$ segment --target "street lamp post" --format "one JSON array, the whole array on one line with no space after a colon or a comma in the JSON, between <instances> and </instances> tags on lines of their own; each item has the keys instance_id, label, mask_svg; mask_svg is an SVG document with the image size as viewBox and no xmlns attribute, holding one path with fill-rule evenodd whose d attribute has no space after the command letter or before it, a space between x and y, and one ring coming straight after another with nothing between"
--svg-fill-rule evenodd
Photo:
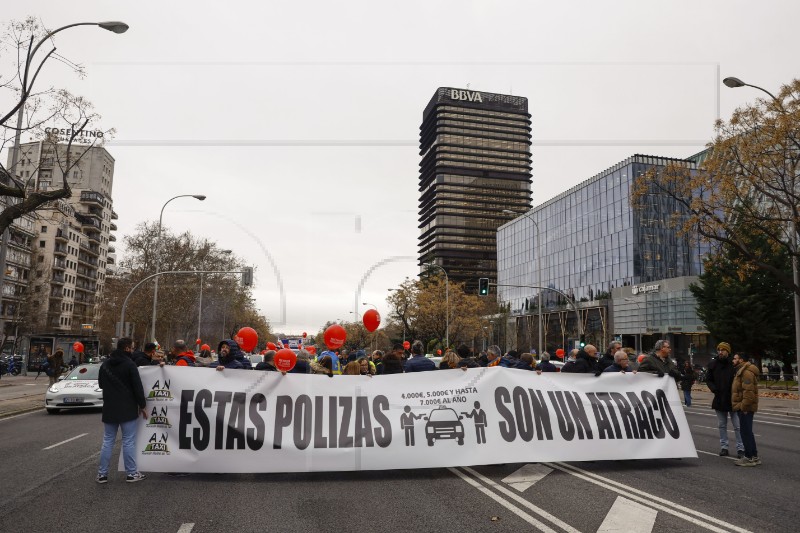
<instances>
[{"instance_id":1,"label":"street lamp post","mask_svg":"<svg viewBox=\"0 0 800 533\"><path fill-rule=\"evenodd\" d=\"M12 160L10 170L15 175L18 162L23 119L25 104L32 89L38 70L34 73L29 86L28 81L29 67L40 47L57 33L73 27L91 25L100 27L118 34L124 33L130 28L127 24L117 21L107 22L84 22L67 25L56 29L45 35L27 55L25 62L26 67L22 83L20 99L16 107L12 108L8 114L0 119L0 123L4 123L17 111L17 118L14 142L11 153ZM2 302L3 288L5 277L7 252L10 235L10 231L7 227L3 233L0 242L0 302ZM0 337L5 329L5 309L0 315ZM26 372L27 364L22 369Z\"/></svg>"},{"instance_id":2,"label":"street lamp post","mask_svg":"<svg viewBox=\"0 0 800 533\"><path fill-rule=\"evenodd\" d=\"M527 213L518 213L514 211L505 209L502 213L514 215L523 215L533 224L536 231L536 251L537 277L536 285L539 286L538 303L538 354L539 358L543 352L543 329L541 275L541 244L539 227L537 222Z\"/></svg>"},{"instance_id":3,"label":"street lamp post","mask_svg":"<svg viewBox=\"0 0 800 533\"><path fill-rule=\"evenodd\" d=\"M446 309L445 313L446 321L446 348L449 348L449 316L450 312L449 303L449 277L445 269L441 266L434 263L426 263L425 266L428 267L439 268L444 273L446 280Z\"/></svg>"},{"instance_id":4,"label":"street lamp post","mask_svg":"<svg viewBox=\"0 0 800 533\"><path fill-rule=\"evenodd\" d=\"M793 282L795 287L794 294L795 347L795 354L797 362L798 378L798 382L800 382L800 296L797 291L797 287L800 287L800 270L798 267L797 225L796 220L792 218L789 229L790 246L793 277ZM732 88L736 88L745 86L757 89L768 95L777 105L782 103L772 93L761 87L746 83L739 79L734 77L727 77L722 81L726 86Z\"/></svg>"},{"instance_id":5,"label":"street lamp post","mask_svg":"<svg viewBox=\"0 0 800 533\"><path fill-rule=\"evenodd\" d=\"M155 250L155 260L156 274L158 274L160 270L160 259L161 233L164 208L172 201L178 198L187 197L192 197L202 201L206 199L206 195L197 195L185 194L173 197L166 201L161 208L157 233L156 237L157 243ZM159 276L155 276L154 284L153 305L152 312L151 331L153 342L157 342L156 337L156 315L158 295L158 286Z\"/></svg>"}]
</instances>

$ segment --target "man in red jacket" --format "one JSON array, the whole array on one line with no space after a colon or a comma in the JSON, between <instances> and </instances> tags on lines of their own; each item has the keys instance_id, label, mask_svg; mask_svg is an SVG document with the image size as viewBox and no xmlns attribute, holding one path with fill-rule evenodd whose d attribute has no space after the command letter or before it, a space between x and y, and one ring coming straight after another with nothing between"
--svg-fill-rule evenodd
<instances>
[{"instance_id":1,"label":"man in red jacket","mask_svg":"<svg viewBox=\"0 0 800 533\"><path fill-rule=\"evenodd\" d=\"M195 356L193 352L187 348L186 342L183 340L176 340L173 345L172 353L175 361L175 366L196 366Z\"/></svg>"}]
</instances>

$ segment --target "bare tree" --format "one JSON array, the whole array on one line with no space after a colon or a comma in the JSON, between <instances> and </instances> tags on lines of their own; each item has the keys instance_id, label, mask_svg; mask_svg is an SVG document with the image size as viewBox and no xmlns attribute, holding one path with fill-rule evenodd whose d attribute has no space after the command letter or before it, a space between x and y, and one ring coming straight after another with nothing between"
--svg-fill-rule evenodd
<instances>
[{"instance_id":1,"label":"bare tree","mask_svg":"<svg viewBox=\"0 0 800 533\"><path fill-rule=\"evenodd\" d=\"M0 214L0 232L4 231L14 220L25 214L32 213L52 202L70 197L72 193L68 177L73 170L78 168L83 157L93 146L100 145L113 134L113 130L101 131L98 126L100 118L89 101L68 91L51 86L39 87L36 83L47 62L60 61L80 77L84 76L84 68L57 54L52 35L70 26L49 32L33 17L23 21L11 22L0 40L0 91L13 97L14 104L8 110L0 113L0 151L11 146L11 163L7 166L0 160L0 195L8 199ZM42 152L37 161L29 161L16 149L23 133L42 144ZM40 182L31 183L32 177L38 177L42 161L48 163L51 174L46 186L37 186ZM19 171L24 164L26 176Z\"/></svg>"}]
</instances>

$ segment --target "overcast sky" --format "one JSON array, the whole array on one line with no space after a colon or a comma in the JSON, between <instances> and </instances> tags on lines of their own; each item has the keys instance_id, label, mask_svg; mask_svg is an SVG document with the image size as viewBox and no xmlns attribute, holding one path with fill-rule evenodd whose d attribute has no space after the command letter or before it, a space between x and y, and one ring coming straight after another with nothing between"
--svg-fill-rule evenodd
<instances>
[{"instance_id":1,"label":"overcast sky","mask_svg":"<svg viewBox=\"0 0 800 533\"><path fill-rule=\"evenodd\" d=\"M107 148L116 160L113 192L114 210L119 214L117 252L124 254L122 238L144 220L156 220L164 201L177 194L206 194L206 202L180 198L166 207L164 225L175 231L189 230L232 250L257 268L254 294L260 309L280 332L316 332L326 320L352 320L355 289L371 266L389 257L400 258L374 270L365 283L361 301L375 304L385 317L387 289L418 273L415 261L403 260L417 255L418 135L423 109L439 85L526 96L532 116L534 205L546 200L636 153L683 157L699 152L713 134L713 120L760 96L753 88L727 89L718 80L730 75L774 91L798 75L796 27L800 14L799 2L706 1L544 2L519 1L293 2L196 1L134 2L31 0L4 4L3 21L37 15L50 29L78 21L122 20L131 26L122 36L89 27L68 30L58 36L58 53L86 66L89 75L82 81L54 62L42 79L90 98L104 118L103 127L116 127L118 136ZM285 324L278 282L266 254L271 254L280 273L286 304Z\"/></svg>"}]
</instances>

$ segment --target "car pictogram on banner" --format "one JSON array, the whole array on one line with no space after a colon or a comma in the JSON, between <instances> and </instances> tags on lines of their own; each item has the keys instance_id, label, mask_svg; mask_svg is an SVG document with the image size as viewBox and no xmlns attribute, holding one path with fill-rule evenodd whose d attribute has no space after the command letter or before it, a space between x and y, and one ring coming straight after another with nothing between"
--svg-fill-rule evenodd
<instances>
[{"instance_id":1,"label":"car pictogram on banner","mask_svg":"<svg viewBox=\"0 0 800 533\"><path fill-rule=\"evenodd\" d=\"M427 422L425 428L425 433L428 445L432 446L437 439L456 439L459 445L464 445L464 427L461 421L463 417L459 415L452 409L441 406L441 407L430 412L430 414L424 418Z\"/></svg>"}]
</instances>

